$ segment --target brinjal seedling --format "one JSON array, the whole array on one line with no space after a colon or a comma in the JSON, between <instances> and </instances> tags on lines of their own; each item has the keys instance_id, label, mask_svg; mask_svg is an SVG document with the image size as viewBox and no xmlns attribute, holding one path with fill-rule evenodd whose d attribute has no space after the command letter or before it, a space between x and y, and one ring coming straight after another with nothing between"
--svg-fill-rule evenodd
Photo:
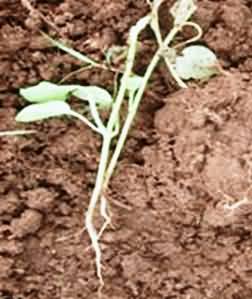
<instances>
[{"instance_id":1,"label":"brinjal seedling","mask_svg":"<svg viewBox=\"0 0 252 299\"><path fill-rule=\"evenodd\" d=\"M99 239L110 222L106 194L110 179L113 174L138 108L151 76L161 59L166 63L168 70L181 88L187 87L183 79L210 77L212 71L211 66L216 62L216 58L210 50L196 46L187 48L182 51L183 57L177 56L173 42L178 33L182 31L185 26L189 26L197 30L197 35L189 40L184 42L183 45L197 41L200 37L202 32L200 26L189 20L197 8L196 0L177 0L170 12L174 19L173 27L163 39L159 25L159 8L164 0L147 0L152 11L139 20L130 29L124 70L119 72L121 76L114 96L110 95L106 90L96 86L64 85L59 85L48 82L42 82L33 87L21 89L20 94L32 104L21 111L16 117L17 121L27 122L44 119L49 117L66 115L76 117L102 136L102 143L99 166L94 187L85 219L85 225L96 255L96 267L97 273L102 286L103 282L101 262L102 258ZM133 72L141 32L148 26L154 31L158 46L142 77ZM98 68L119 73L104 63L100 63L68 47L62 43L54 40L43 34L55 46L79 60L88 68ZM92 121L72 109L66 102L71 95L87 102L92 117ZM100 212L105 221L98 233L93 222L94 212L98 204L100 205ZM108 121L104 124L99 114L100 109L110 109ZM126 100L129 108L124 119L120 119L122 104ZM110 64L112 53L109 53L107 59ZM116 146L112 149L112 143L116 137ZM173 53L174 60L166 53Z\"/></svg>"}]
</instances>

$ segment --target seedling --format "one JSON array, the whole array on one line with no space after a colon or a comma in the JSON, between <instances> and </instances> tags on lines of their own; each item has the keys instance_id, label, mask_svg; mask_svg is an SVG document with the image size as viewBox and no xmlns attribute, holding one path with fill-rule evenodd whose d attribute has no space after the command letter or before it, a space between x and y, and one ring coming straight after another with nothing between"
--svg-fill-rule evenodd
<instances>
[{"instance_id":1,"label":"seedling","mask_svg":"<svg viewBox=\"0 0 252 299\"><path fill-rule=\"evenodd\" d=\"M106 191L129 132L150 77L161 59L164 59L168 69L181 88L187 87L182 79L201 78L202 74L210 78L209 64L215 61L208 51L202 51L199 62L195 56L195 47L183 51L184 59L178 57L175 48L171 44L178 33L186 26L190 26L197 30L197 35L188 41L184 41L184 45L191 41L195 42L201 35L201 29L197 24L188 21L197 8L195 0L178 0L171 9L171 13L174 18L174 26L164 39L160 32L158 10L163 0L148 1L152 11L146 16L142 18L130 29L124 69L121 73L121 78L115 96L111 96L108 91L96 86L64 85L58 85L48 82L42 82L34 87L21 89L20 94L32 104L21 111L16 117L16 121L27 122L42 120L46 118L65 115L76 117L92 129L100 134L103 140L100 157L100 161L95 184L85 219L85 225L91 240L92 246L95 251L97 274L103 286L101 259L101 252L99 244L99 239L111 220L109 215L106 196ZM149 25L155 34L158 45L158 49L152 58L143 76L138 76L133 72L140 34ZM99 63L88 57L45 35L56 47L83 62L85 67L92 67L118 72L105 63ZM85 101L89 108L92 117L91 121L71 108L66 102L71 95ZM100 231L96 231L93 222L94 211L99 203L100 212L105 221ZM108 121L104 124L99 114L99 109L108 109L110 113ZM122 103L127 99L128 109L125 119L120 119ZM111 147L112 141L117 137L116 148L112 151ZM166 54L172 51L174 55L174 61ZM107 63L111 61L112 50L107 56ZM188 57L187 53L193 55L193 61Z\"/></svg>"}]
</instances>

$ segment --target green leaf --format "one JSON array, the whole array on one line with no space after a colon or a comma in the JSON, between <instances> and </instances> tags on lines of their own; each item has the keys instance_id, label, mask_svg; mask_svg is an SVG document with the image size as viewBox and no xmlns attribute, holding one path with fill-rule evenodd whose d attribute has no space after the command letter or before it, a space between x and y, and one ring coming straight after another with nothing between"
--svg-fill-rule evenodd
<instances>
[{"instance_id":1,"label":"green leaf","mask_svg":"<svg viewBox=\"0 0 252 299\"><path fill-rule=\"evenodd\" d=\"M71 92L77 88L73 85L59 85L55 84L45 81L43 81L36 85L31 87L25 88L20 89L20 95L24 97L27 101L41 103L39 102L60 101L65 101L68 97Z\"/></svg>"},{"instance_id":2,"label":"green leaf","mask_svg":"<svg viewBox=\"0 0 252 299\"><path fill-rule=\"evenodd\" d=\"M71 115L72 110L71 110L70 106L66 103L61 101L53 101L55 102L50 102L39 104L33 104L26 107L17 114L16 119L17 122L30 122L42 120L47 118L65 115Z\"/></svg>"},{"instance_id":3,"label":"green leaf","mask_svg":"<svg viewBox=\"0 0 252 299\"><path fill-rule=\"evenodd\" d=\"M113 98L112 97L108 91L102 88L95 86L78 86L72 94L78 98L82 100L93 102L94 102L99 106L104 109L110 108L113 102Z\"/></svg>"},{"instance_id":4,"label":"green leaf","mask_svg":"<svg viewBox=\"0 0 252 299\"><path fill-rule=\"evenodd\" d=\"M107 108L111 107L113 100L112 96L110 95L108 91L102 88L95 86L66 85L59 85L55 84L45 81L31 87L20 89L20 94L28 101L34 103L42 103L54 101L65 101L71 94L77 97L82 100L88 101L92 101L99 105L102 108Z\"/></svg>"},{"instance_id":5,"label":"green leaf","mask_svg":"<svg viewBox=\"0 0 252 299\"><path fill-rule=\"evenodd\" d=\"M182 56L178 56L176 59L175 68L178 76L185 80L194 79L207 79L215 74L219 73L218 62L215 54L209 49L203 46L192 46L185 48L182 52Z\"/></svg>"},{"instance_id":6,"label":"green leaf","mask_svg":"<svg viewBox=\"0 0 252 299\"><path fill-rule=\"evenodd\" d=\"M177 26L183 26L184 23L188 21L195 11L196 11L197 7L195 3L197 1L193 0L178 0L172 7L170 10L170 12L174 18L174 25Z\"/></svg>"}]
</instances>

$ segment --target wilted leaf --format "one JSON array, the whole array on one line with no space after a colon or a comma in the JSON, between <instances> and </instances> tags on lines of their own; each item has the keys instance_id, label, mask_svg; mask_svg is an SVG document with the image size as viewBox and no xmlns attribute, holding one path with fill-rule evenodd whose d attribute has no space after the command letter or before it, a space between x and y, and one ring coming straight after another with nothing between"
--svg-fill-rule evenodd
<instances>
[{"instance_id":1,"label":"wilted leaf","mask_svg":"<svg viewBox=\"0 0 252 299\"><path fill-rule=\"evenodd\" d=\"M20 95L24 97L27 101L41 103L39 102L59 101L63 101L67 99L69 94L76 88L74 85L59 85L55 84L45 81L43 81L36 85L31 87L25 88L20 89Z\"/></svg>"},{"instance_id":2,"label":"wilted leaf","mask_svg":"<svg viewBox=\"0 0 252 299\"><path fill-rule=\"evenodd\" d=\"M196 2L195 0L178 0L172 7L170 10L170 12L174 18L174 25L176 26L180 26L187 22L196 10L197 9Z\"/></svg>"},{"instance_id":3,"label":"wilted leaf","mask_svg":"<svg viewBox=\"0 0 252 299\"><path fill-rule=\"evenodd\" d=\"M175 68L177 73L181 78L185 80L191 79L207 79L215 74L219 72L218 67L218 63L217 59L215 55L212 51L207 48L203 46L192 46L185 48L182 52L182 56L178 56L176 59Z\"/></svg>"},{"instance_id":4,"label":"wilted leaf","mask_svg":"<svg viewBox=\"0 0 252 299\"><path fill-rule=\"evenodd\" d=\"M50 102L39 104L33 104L26 107L17 114L16 119L17 122L30 122L42 120L47 118L65 115L71 115L71 110L70 106L66 103L61 101L53 101L55 102Z\"/></svg>"},{"instance_id":5,"label":"wilted leaf","mask_svg":"<svg viewBox=\"0 0 252 299\"><path fill-rule=\"evenodd\" d=\"M111 107L113 100L113 99L109 92L106 90L102 88L95 86L77 86L77 87L73 93L72 94L82 100L89 101L97 103L100 107L105 109Z\"/></svg>"}]
</instances>

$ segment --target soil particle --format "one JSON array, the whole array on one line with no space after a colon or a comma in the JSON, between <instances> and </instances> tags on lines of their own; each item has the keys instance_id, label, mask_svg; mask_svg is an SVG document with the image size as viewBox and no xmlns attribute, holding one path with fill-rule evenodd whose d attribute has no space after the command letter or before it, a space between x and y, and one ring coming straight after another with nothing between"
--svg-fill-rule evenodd
<instances>
[{"instance_id":1,"label":"soil particle","mask_svg":"<svg viewBox=\"0 0 252 299\"><path fill-rule=\"evenodd\" d=\"M18 199L15 193L11 193L1 199L0 206L0 215L4 217L6 220L7 216L8 215L13 215L17 210L19 203Z\"/></svg>"},{"instance_id":2,"label":"soil particle","mask_svg":"<svg viewBox=\"0 0 252 299\"><path fill-rule=\"evenodd\" d=\"M12 256L18 255L18 254L22 253L23 249L23 245L20 241L14 240L7 240L9 241L4 240L0 240L0 254L6 254Z\"/></svg>"},{"instance_id":3,"label":"soil particle","mask_svg":"<svg viewBox=\"0 0 252 299\"><path fill-rule=\"evenodd\" d=\"M38 212L34 210L30 209L24 211L18 219L13 219L11 223L12 233L13 231L13 236L18 238L22 238L28 235L33 234L38 231L41 226L42 222L42 215Z\"/></svg>"},{"instance_id":4,"label":"soil particle","mask_svg":"<svg viewBox=\"0 0 252 299\"><path fill-rule=\"evenodd\" d=\"M37 188L37 189L24 192L20 195L25 199L25 203L29 208L37 210L42 212L46 212L52 209L54 200L55 199L55 195L48 191L47 189L43 188Z\"/></svg>"},{"instance_id":5,"label":"soil particle","mask_svg":"<svg viewBox=\"0 0 252 299\"><path fill-rule=\"evenodd\" d=\"M235 63L236 65L250 56L252 43L250 42L251 32L251 23L250 25L251 17L251 10L245 4L238 0L229 0L227 1L220 1L219 4L217 16L218 16L216 21L214 25L214 28L210 28L205 37L206 41L210 47L216 51L221 56L226 59L230 59L231 63Z\"/></svg>"},{"instance_id":6,"label":"soil particle","mask_svg":"<svg viewBox=\"0 0 252 299\"><path fill-rule=\"evenodd\" d=\"M22 49L26 47L28 43L28 39L26 35L26 33L22 28L18 27L15 28L15 29L11 26L7 24L1 28L1 33L0 54L5 53L15 52Z\"/></svg>"},{"instance_id":7,"label":"soil particle","mask_svg":"<svg viewBox=\"0 0 252 299\"><path fill-rule=\"evenodd\" d=\"M1 278L6 278L11 275L12 271L12 267L14 262L12 259L8 258L0 257L0 278L3 279Z\"/></svg>"}]
</instances>

